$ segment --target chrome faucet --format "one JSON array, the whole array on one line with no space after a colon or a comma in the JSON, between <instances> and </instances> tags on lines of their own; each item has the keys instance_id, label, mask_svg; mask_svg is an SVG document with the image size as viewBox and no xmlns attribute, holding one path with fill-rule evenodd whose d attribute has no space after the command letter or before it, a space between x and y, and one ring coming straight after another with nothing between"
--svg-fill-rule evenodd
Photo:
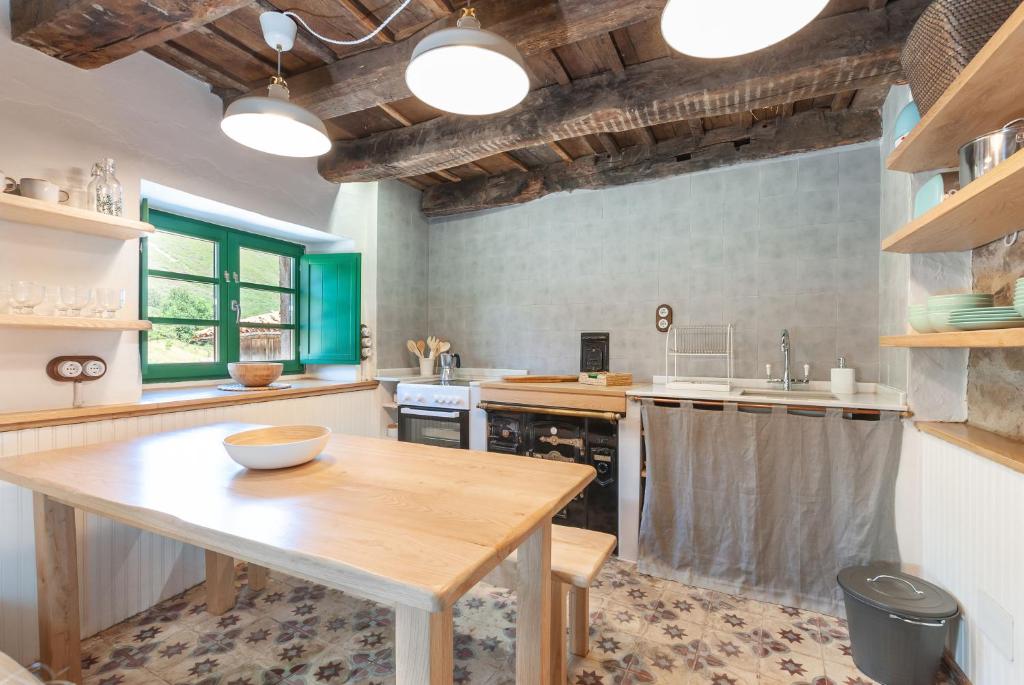
<instances>
[{"instance_id":1,"label":"chrome faucet","mask_svg":"<svg viewBox=\"0 0 1024 685\"><path fill-rule=\"evenodd\" d=\"M790 359L791 343L788 329L783 329L781 335L781 350L784 356L783 384L786 391L791 390Z\"/></svg>"},{"instance_id":2,"label":"chrome faucet","mask_svg":"<svg viewBox=\"0 0 1024 685\"><path fill-rule=\"evenodd\" d=\"M810 364L803 364L804 375L802 379L795 379L791 377L791 363L790 359L791 345L790 335L788 329L782 329L780 348L783 354L784 363L783 374L781 378L772 378L771 364L766 364L766 374L768 383L781 383L785 391L791 391L793 383L800 384L810 384Z\"/></svg>"}]
</instances>

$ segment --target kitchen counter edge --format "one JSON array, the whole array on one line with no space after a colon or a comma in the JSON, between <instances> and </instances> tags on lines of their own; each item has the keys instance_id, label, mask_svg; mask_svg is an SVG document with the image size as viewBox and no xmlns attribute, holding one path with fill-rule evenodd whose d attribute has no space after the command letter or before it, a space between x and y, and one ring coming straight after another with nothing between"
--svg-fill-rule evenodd
<instances>
[{"instance_id":1,"label":"kitchen counter edge","mask_svg":"<svg viewBox=\"0 0 1024 685\"><path fill-rule=\"evenodd\" d=\"M339 382L310 379L287 380L292 384L291 388L277 390L238 392L222 391L213 386L191 386L183 388L145 390L139 402L74 408L52 409L0 414L0 432L83 423L194 410L216 407L240 405L272 401L372 390L379 386L377 381Z\"/></svg>"}]
</instances>

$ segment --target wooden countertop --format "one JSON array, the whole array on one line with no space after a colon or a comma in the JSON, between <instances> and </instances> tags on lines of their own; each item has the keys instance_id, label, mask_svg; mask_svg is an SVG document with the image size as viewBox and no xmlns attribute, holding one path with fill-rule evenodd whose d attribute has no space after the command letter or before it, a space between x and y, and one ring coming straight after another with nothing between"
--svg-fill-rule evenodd
<instances>
[{"instance_id":1,"label":"wooden countertop","mask_svg":"<svg viewBox=\"0 0 1024 685\"><path fill-rule=\"evenodd\" d=\"M284 381L292 384L291 388L267 391L234 392L218 390L216 386L195 386L180 388L146 390L140 402L111 405L106 405L0 414L0 432L15 430L117 419L215 407L246 404L367 390L378 387L377 381L348 382L343 383L303 378Z\"/></svg>"},{"instance_id":2,"label":"wooden countertop","mask_svg":"<svg viewBox=\"0 0 1024 685\"><path fill-rule=\"evenodd\" d=\"M1024 442L1014 440L966 423L930 422L917 422L913 425L921 431L991 460L1017 472L1024 473Z\"/></svg>"},{"instance_id":3,"label":"wooden countertop","mask_svg":"<svg viewBox=\"0 0 1024 685\"><path fill-rule=\"evenodd\" d=\"M308 464L275 471L248 471L229 458L221 444L225 436L255 427L249 424L223 423L127 440L20 455L0 460L0 478L74 507L235 558L287 572L380 601L435 611L447 608L573 498L596 476L591 466L337 434L332 435L323 453Z\"/></svg>"},{"instance_id":4,"label":"wooden countertop","mask_svg":"<svg viewBox=\"0 0 1024 685\"><path fill-rule=\"evenodd\" d=\"M520 390L526 392L556 392L560 393L611 396L623 396L634 386L599 386L584 384L577 382L545 383L528 383L501 381L489 381L481 383L481 388Z\"/></svg>"},{"instance_id":5,"label":"wooden countertop","mask_svg":"<svg viewBox=\"0 0 1024 685\"><path fill-rule=\"evenodd\" d=\"M626 414L626 392L635 386L595 386L575 382L553 383L522 383L502 381L481 383L481 401L547 407L575 409Z\"/></svg>"}]
</instances>

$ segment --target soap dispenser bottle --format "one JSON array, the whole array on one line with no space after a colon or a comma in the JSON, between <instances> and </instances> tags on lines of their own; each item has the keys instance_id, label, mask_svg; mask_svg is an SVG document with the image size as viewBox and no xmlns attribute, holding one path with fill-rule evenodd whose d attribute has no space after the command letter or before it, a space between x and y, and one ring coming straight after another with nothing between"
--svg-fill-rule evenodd
<instances>
[{"instance_id":1,"label":"soap dispenser bottle","mask_svg":"<svg viewBox=\"0 0 1024 685\"><path fill-rule=\"evenodd\" d=\"M831 369L831 391L835 394L856 394L856 387L855 370L851 368L847 368L845 358L841 356L837 360L837 368Z\"/></svg>"}]
</instances>

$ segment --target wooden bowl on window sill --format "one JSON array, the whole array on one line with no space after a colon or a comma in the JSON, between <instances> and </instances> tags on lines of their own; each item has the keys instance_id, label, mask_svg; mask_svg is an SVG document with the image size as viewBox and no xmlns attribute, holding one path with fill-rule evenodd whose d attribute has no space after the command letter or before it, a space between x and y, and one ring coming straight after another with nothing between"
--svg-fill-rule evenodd
<instances>
[{"instance_id":1,"label":"wooden bowl on window sill","mask_svg":"<svg viewBox=\"0 0 1024 685\"><path fill-rule=\"evenodd\" d=\"M265 387L277 380L283 373L283 363L277 362L237 362L228 364L228 371L231 377L238 383L247 387Z\"/></svg>"}]
</instances>

